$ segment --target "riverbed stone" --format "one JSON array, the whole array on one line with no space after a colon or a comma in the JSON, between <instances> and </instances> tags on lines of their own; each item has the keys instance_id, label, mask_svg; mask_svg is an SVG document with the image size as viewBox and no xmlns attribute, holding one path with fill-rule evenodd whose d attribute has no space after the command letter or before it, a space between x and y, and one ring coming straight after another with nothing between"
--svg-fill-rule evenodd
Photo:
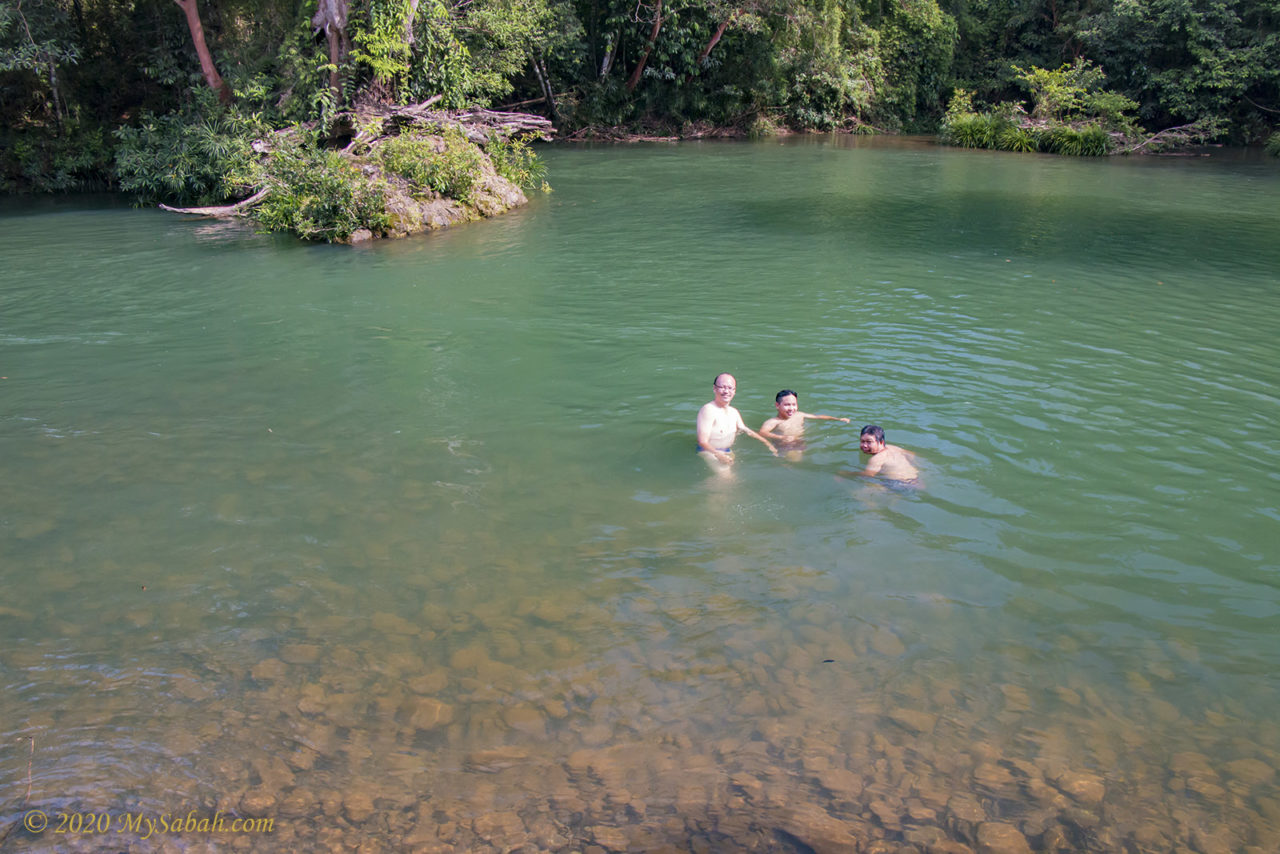
<instances>
[{"instance_id":1,"label":"riverbed stone","mask_svg":"<svg viewBox=\"0 0 1280 854\"><path fill-rule=\"evenodd\" d=\"M452 705L441 701L433 697L414 697L409 700L408 724L418 730L431 730L445 726L452 722L454 715L454 709Z\"/></svg>"},{"instance_id":2,"label":"riverbed stone","mask_svg":"<svg viewBox=\"0 0 1280 854\"><path fill-rule=\"evenodd\" d=\"M1174 754L1170 759L1169 767L1173 772L1187 776L1197 776L1209 778L1217 778L1217 773L1210 759L1204 754L1192 751L1185 751Z\"/></svg>"},{"instance_id":3,"label":"riverbed stone","mask_svg":"<svg viewBox=\"0 0 1280 854\"><path fill-rule=\"evenodd\" d=\"M978 854L1031 854L1031 848L1026 838L1017 828L1012 825L1000 822L984 822L977 828L977 848Z\"/></svg>"},{"instance_id":4,"label":"riverbed stone","mask_svg":"<svg viewBox=\"0 0 1280 854\"><path fill-rule=\"evenodd\" d=\"M289 664L314 664L319 660L322 649L319 645L306 643L289 643L281 646L278 652L280 659Z\"/></svg>"},{"instance_id":5,"label":"riverbed stone","mask_svg":"<svg viewBox=\"0 0 1280 854\"><path fill-rule=\"evenodd\" d=\"M873 631L869 639L869 646L876 652L887 657L897 657L903 655L907 649L895 633L885 628L880 628Z\"/></svg>"},{"instance_id":6,"label":"riverbed stone","mask_svg":"<svg viewBox=\"0 0 1280 854\"><path fill-rule=\"evenodd\" d=\"M887 714L891 720L914 735L923 735L931 733L936 725L937 716L924 711L902 707L891 709Z\"/></svg>"},{"instance_id":7,"label":"riverbed stone","mask_svg":"<svg viewBox=\"0 0 1280 854\"><path fill-rule=\"evenodd\" d=\"M413 676L406 682L406 687L414 693L424 695L432 695L440 693L447 688L449 681L448 670L439 669Z\"/></svg>"},{"instance_id":8,"label":"riverbed stone","mask_svg":"<svg viewBox=\"0 0 1280 854\"><path fill-rule=\"evenodd\" d=\"M258 662L250 669L250 676L257 681L275 681L284 679L287 671L286 663L276 658L269 658Z\"/></svg>"},{"instance_id":9,"label":"riverbed stone","mask_svg":"<svg viewBox=\"0 0 1280 854\"><path fill-rule=\"evenodd\" d=\"M240 809L245 815L253 817L265 817L275 813L277 805L277 799L274 793L265 787L256 787L245 792L240 799Z\"/></svg>"},{"instance_id":10,"label":"riverbed stone","mask_svg":"<svg viewBox=\"0 0 1280 854\"><path fill-rule=\"evenodd\" d=\"M1064 771L1053 781L1059 790L1081 804L1087 806L1094 806L1102 802L1106 792L1105 784L1100 777L1089 773L1077 771Z\"/></svg>"},{"instance_id":11,"label":"riverbed stone","mask_svg":"<svg viewBox=\"0 0 1280 854\"><path fill-rule=\"evenodd\" d=\"M528 840L524 824L519 815L510 811L499 811L476 817L472 823L472 828L477 836L502 851L509 851L519 847Z\"/></svg>"},{"instance_id":12,"label":"riverbed stone","mask_svg":"<svg viewBox=\"0 0 1280 854\"><path fill-rule=\"evenodd\" d=\"M546 717L540 709L529 705L521 705L507 707L503 712L503 721L511 728L526 735L533 736L540 738L545 737L547 733Z\"/></svg>"},{"instance_id":13,"label":"riverbed stone","mask_svg":"<svg viewBox=\"0 0 1280 854\"><path fill-rule=\"evenodd\" d=\"M1252 786L1268 782L1275 776L1275 768L1261 760L1250 758L1228 761L1224 767L1228 775L1235 779Z\"/></svg>"},{"instance_id":14,"label":"riverbed stone","mask_svg":"<svg viewBox=\"0 0 1280 854\"><path fill-rule=\"evenodd\" d=\"M375 808L372 798L368 792L362 789L356 789L345 792L342 797L343 814L348 820L356 824L360 824L366 821L373 815Z\"/></svg>"}]
</instances>

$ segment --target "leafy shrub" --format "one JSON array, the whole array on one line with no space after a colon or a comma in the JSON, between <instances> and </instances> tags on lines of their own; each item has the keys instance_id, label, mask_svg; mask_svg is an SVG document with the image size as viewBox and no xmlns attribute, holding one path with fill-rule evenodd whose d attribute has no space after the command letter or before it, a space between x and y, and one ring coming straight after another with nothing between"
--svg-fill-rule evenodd
<instances>
[{"instance_id":1,"label":"leafy shrub","mask_svg":"<svg viewBox=\"0 0 1280 854\"><path fill-rule=\"evenodd\" d=\"M1277 131L1269 137L1265 144L1265 151L1273 156L1280 157L1280 131Z\"/></svg>"},{"instance_id":2,"label":"leafy shrub","mask_svg":"<svg viewBox=\"0 0 1280 854\"><path fill-rule=\"evenodd\" d=\"M753 118L747 128L747 135L749 139L758 140L776 136L781 132L782 125L774 116L764 113L760 113Z\"/></svg>"},{"instance_id":3,"label":"leafy shrub","mask_svg":"<svg viewBox=\"0 0 1280 854\"><path fill-rule=\"evenodd\" d=\"M468 203L482 174L483 156L479 148L468 140L460 129L452 127L442 135L443 147L439 151L433 139L402 134L384 143L379 151L385 169L404 178L414 186Z\"/></svg>"},{"instance_id":4,"label":"leafy shrub","mask_svg":"<svg viewBox=\"0 0 1280 854\"><path fill-rule=\"evenodd\" d=\"M1027 122L1025 110L1017 102L1003 102L985 113L974 110L971 93L957 88L943 118L940 135L944 142L965 147L990 148L1020 152L1042 151L1073 156L1097 156L1109 154L1113 147L1112 135L1097 121L1077 127L1066 121L1054 119L1042 119L1036 122Z\"/></svg>"},{"instance_id":5,"label":"leafy shrub","mask_svg":"<svg viewBox=\"0 0 1280 854\"><path fill-rule=\"evenodd\" d=\"M0 128L0 192L59 192L105 189L109 182L112 159L111 150L101 127L83 125L74 118L58 126L42 127Z\"/></svg>"},{"instance_id":6,"label":"leafy shrub","mask_svg":"<svg viewBox=\"0 0 1280 854\"><path fill-rule=\"evenodd\" d=\"M495 134L491 138L486 150L497 174L523 188L532 188L543 183L546 171L545 165L536 155L529 143L529 137L502 137Z\"/></svg>"},{"instance_id":7,"label":"leafy shrub","mask_svg":"<svg viewBox=\"0 0 1280 854\"><path fill-rule=\"evenodd\" d=\"M201 115L194 108L160 116L145 115L140 125L116 129L115 175L122 190L136 194L142 203L162 201L184 204L216 204L245 193L257 158L251 147L252 140L266 133L267 129L257 114L245 115L233 110L212 110L210 115Z\"/></svg>"},{"instance_id":8,"label":"leafy shrub","mask_svg":"<svg viewBox=\"0 0 1280 854\"><path fill-rule=\"evenodd\" d=\"M289 231L306 240L345 241L358 229L365 228L376 233L387 230L390 222L385 207L385 194L381 185L372 183L349 161L337 152L318 149L310 139L288 141L275 150L262 170L262 184L270 191L256 211L256 218L270 231Z\"/></svg>"}]
</instances>

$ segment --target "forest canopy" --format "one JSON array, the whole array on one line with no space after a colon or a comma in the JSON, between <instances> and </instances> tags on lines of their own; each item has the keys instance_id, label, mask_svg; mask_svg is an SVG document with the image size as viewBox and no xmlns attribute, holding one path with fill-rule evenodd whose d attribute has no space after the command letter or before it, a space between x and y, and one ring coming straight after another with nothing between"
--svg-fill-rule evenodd
<instances>
[{"instance_id":1,"label":"forest canopy","mask_svg":"<svg viewBox=\"0 0 1280 854\"><path fill-rule=\"evenodd\" d=\"M723 129L762 134L778 128L883 132L932 132L942 127L958 92L976 116L1030 115L1047 102L1028 83L1050 84L1073 67L1097 72L1083 91L1097 104L1125 108L1113 117L1151 132L1193 125L1219 142L1272 144L1280 118L1280 0L0 0L0 186L9 191L121 187L153 161L168 170L147 176L156 196L234 199L236 166L252 136L291 125L326 126L340 111L361 103L405 104L438 97L441 107L512 108L546 115L564 137L630 133L697 135Z\"/></svg>"}]
</instances>

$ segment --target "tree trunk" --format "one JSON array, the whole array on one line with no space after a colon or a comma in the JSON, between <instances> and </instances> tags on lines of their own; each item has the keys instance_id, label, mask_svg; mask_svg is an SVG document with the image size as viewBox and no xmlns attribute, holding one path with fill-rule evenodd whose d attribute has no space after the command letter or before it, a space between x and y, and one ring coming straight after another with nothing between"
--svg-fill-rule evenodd
<instances>
[{"instance_id":1,"label":"tree trunk","mask_svg":"<svg viewBox=\"0 0 1280 854\"><path fill-rule=\"evenodd\" d=\"M340 72L341 64L345 61L349 48L349 42L346 30L348 15L348 0L319 0L316 11L311 22L316 31L323 29L328 45L330 64L332 68L330 72L330 85L336 102L341 100L341 79ZM417 12L415 3L413 11Z\"/></svg>"},{"instance_id":2,"label":"tree trunk","mask_svg":"<svg viewBox=\"0 0 1280 854\"><path fill-rule=\"evenodd\" d=\"M210 88L217 93L223 104L231 104L234 97L229 86L218 73L205 39L196 0L173 0L184 12L193 42L198 55L203 75Z\"/></svg>"},{"instance_id":3,"label":"tree trunk","mask_svg":"<svg viewBox=\"0 0 1280 854\"><path fill-rule=\"evenodd\" d=\"M620 46L621 42L621 29L607 42L605 54L604 58L602 62L599 76L601 80L607 77Z\"/></svg>"},{"instance_id":4,"label":"tree trunk","mask_svg":"<svg viewBox=\"0 0 1280 854\"><path fill-rule=\"evenodd\" d=\"M626 84L627 92L633 92L638 84L647 61L655 45L663 21L662 16L662 0L658 0L653 27L646 45L644 52Z\"/></svg>"},{"instance_id":5,"label":"tree trunk","mask_svg":"<svg viewBox=\"0 0 1280 854\"><path fill-rule=\"evenodd\" d=\"M548 107L552 121L558 124L559 120L554 94L544 62L539 54L535 53L531 58L531 63Z\"/></svg>"},{"instance_id":6,"label":"tree trunk","mask_svg":"<svg viewBox=\"0 0 1280 854\"><path fill-rule=\"evenodd\" d=\"M412 46L415 42L415 37L413 32L416 15L420 0L410 0L408 9L405 18L405 43Z\"/></svg>"},{"instance_id":7,"label":"tree trunk","mask_svg":"<svg viewBox=\"0 0 1280 854\"><path fill-rule=\"evenodd\" d=\"M718 43L727 28L737 15L738 13L735 9L719 26L697 59L696 65L699 70L713 49Z\"/></svg>"}]
</instances>

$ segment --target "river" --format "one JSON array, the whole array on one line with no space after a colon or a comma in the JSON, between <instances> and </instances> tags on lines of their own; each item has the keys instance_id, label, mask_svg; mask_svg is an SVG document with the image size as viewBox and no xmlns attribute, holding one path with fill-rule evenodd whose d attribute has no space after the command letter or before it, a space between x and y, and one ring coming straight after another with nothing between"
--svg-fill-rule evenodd
<instances>
[{"instance_id":1,"label":"river","mask_svg":"<svg viewBox=\"0 0 1280 854\"><path fill-rule=\"evenodd\" d=\"M1280 161L1221 153L1195 158L1072 159L943 149L921 140L807 137L768 141L555 148L546 153L553 190L507 216L403 241L335 248L91 198L6 203L0 214L0 583L1 850L392 850L1017 852L1022 850L1260 852L1280 849L1280 437ZM853 421L807 421L805 451L780 458L741 436L730 477L716 475L694 453L693 420L722 370L737 377L736 405L753 430L774 413L775 392L794 388L802 410ZM858 428L872 422L918 457L924 486L909 491L835 473L860 466Z\"/></svg>"}]
</instances>

